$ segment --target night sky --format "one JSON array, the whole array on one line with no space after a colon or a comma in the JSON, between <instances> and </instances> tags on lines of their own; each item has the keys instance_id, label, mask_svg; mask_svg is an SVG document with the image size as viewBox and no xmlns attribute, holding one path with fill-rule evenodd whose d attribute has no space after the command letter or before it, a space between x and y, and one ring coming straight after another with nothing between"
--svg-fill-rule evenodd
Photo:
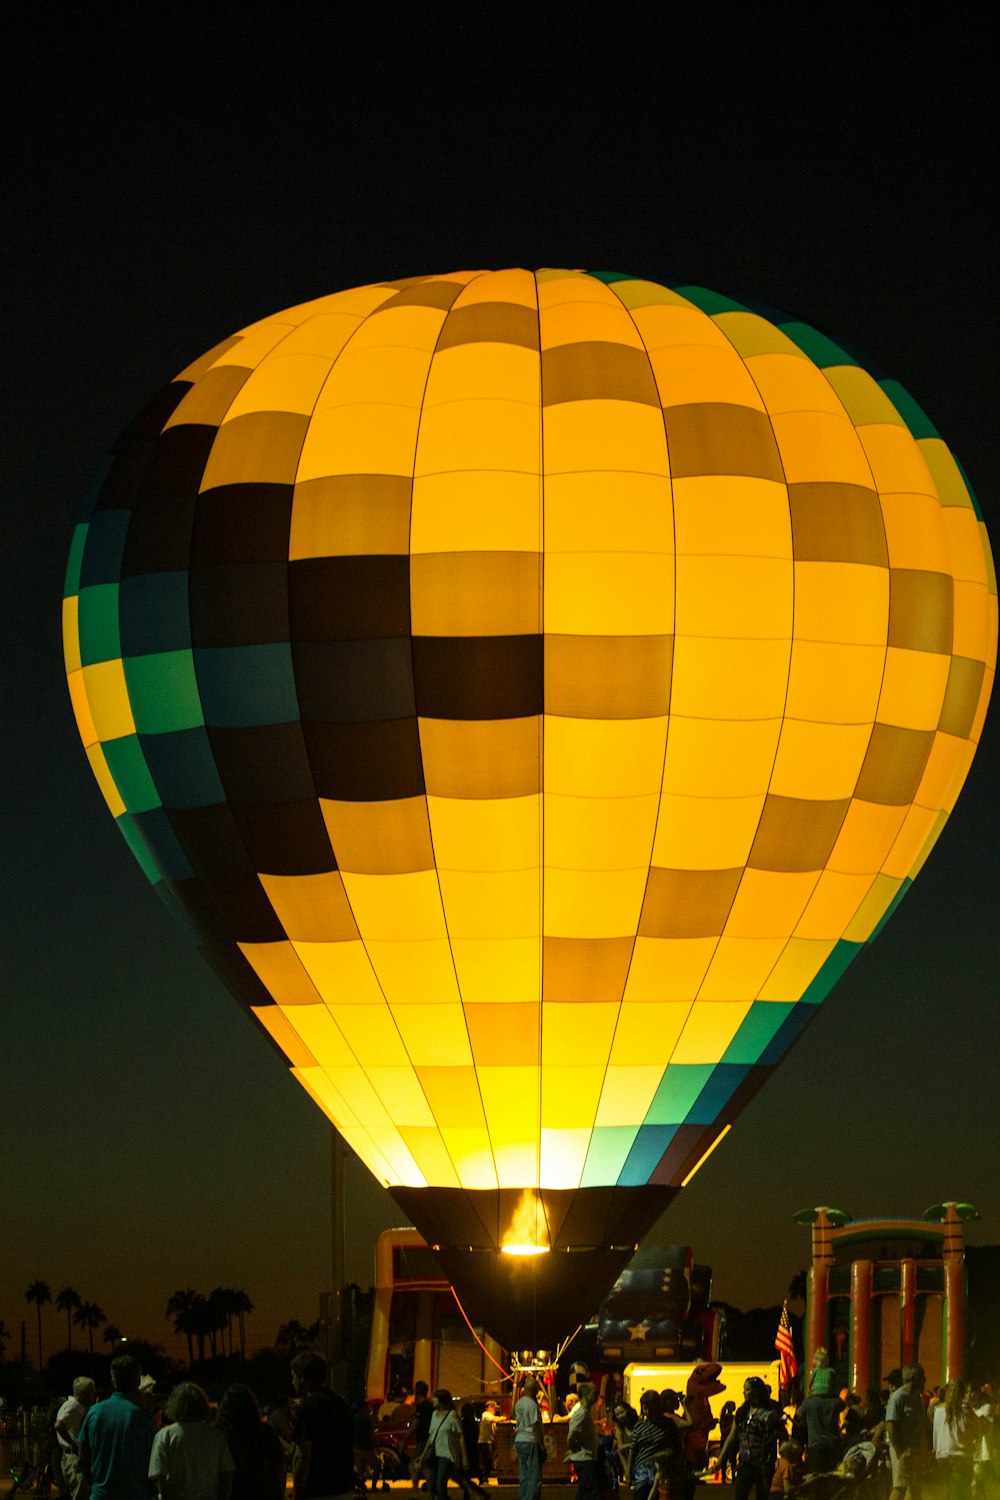
<instances>
[{"instance_id":1,"label":"night sky","mask_svg":"<svg viewBox=\"0 0 1000 1500\"><path fill-rule=\"evenodd\" d=\"M242 1286L260 1309L247 1329L251 1348L271 1341L280 1320L313 1320L329 1276L329 1127L161 906L112 823L79 745L65 688L59 628L63 568L82 496L110 441L149 395L207 347L261 316L350 285L459 268L550 265L619 270L672 284L696 283L786 309L869 354L915 395L964 464L998 545L992 82L969 34L895 38L822 30L836 13L821 9L801 32L778 35L780 9L702 31L550 6L516 28L498 7L472 22L445 8L391 9L267 30L251 10L150 12L143 36L113 30L114 8L87 10L89 31L68 35L44 8L16 64L7 148L8 191L3 584L4 1053L0 1314L15 1333L25 1315L34 1352L34 1310L23 1301L30 1280L74 1286L130 1335L174 1343L162 1310L175 1287ZM798 1208L829 1203L855 1214L912 1213L951 1196L979 1205L971 1241L1000 1241L997 1021L997 713L937 850L885 932L842 980L809 1030L650 1238L689 1243L715 1270L715 1294L743 1306L777 1301L808 1256L808 1233L790 1222ZM403 1216L352 1159L347 1274L366 1287L372 1279L374 1234ZM47 1310L48 1348L66 1322Z\"/></svg>"}]
</instances>

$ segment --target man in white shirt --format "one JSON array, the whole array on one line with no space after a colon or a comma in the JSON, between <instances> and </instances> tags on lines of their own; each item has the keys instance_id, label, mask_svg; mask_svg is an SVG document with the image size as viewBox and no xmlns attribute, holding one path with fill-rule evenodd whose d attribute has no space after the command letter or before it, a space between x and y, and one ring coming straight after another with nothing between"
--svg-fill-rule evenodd
<instances>
[{"instance_id":1,"label":"man in white shirt","mask_svg":"<svg viewBox=\"0 0 1000 1500\"><path fill-rule=\"evenodd\" d=\"M539 1382L531 1375L524 1383L523 1394L514 1406L513 1416L515 1424L514 1445L518 1463L519 1477L519 1500L541 1500L542 1476L542 1463L546 1454L540 1409L536 1400L539 1390Z\"/></svg>"},{"instance_id":2,"label":"man in white shirt","mask_svg":"<svg viewBox=\"0 0 1000 1500\"><path fill-rule=\"evenodd\" d=\"M96 1401L96 1388L94 1380L80 1376L73 1381L73 1393L59 1408L56 1419L55 1428L60 1448L62 1476L72 1500L89 1500L89 1482L79 1470L78 1457L78 1435L86 1412Z\"/></svg>"}]
</instances>

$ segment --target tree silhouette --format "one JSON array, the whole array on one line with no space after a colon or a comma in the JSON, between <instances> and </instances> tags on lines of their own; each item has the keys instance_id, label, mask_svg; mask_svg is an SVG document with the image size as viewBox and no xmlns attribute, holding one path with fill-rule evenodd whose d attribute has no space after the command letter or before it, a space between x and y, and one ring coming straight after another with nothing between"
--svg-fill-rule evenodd
<instances>
[{"instance_id":1,"label":"tree silhouette","mask_svg":"<svg viewBox=\"0 0 1000 1500\"><path fill-rule=\"evenodd\" d=\"M300 1349L312 1347L318 1339L321 1326L319 1320L306 1327L297 1320L293 1319L279 1327L275 1342L276 1348L288 1351L288 1358L293 1358Z\"/></svg>"},{"instance_id":2,"label":"tree silhouette","mask_svg":"<svg viewBox=\"0 0 1000 1500\"><path fill-rule=\"evenodd\" d=\"M121 1330L115 1325L108 1323L105 1327L102 1335L103 1341L113 1346L121 1342L122 1338Z\"/></svg>"},{"instance_id":3,"label":"tree silhouette","mask_svg":"<svg viewBox=\"0 0 1000 1500\"><path fill-rule=\"evenodd\" d=\"M2 1360L6 1354L7 1342L11 1336L10 1332L7 1328L4 1320L0 1317L0 1360Z\"/></svg>"},{"instance_id":4,"label":"tree silhouette","mask_svg":"<svg viewBox=\"0 0 1000 1500\"><path fill-rule=\"evenodd\" d=\"M29 1305L35 1302L37 1313L38 1368L41 1372L42 1366L42 1351L41 1310L43 1304L51 1302L51 1292L48 1284L41 1280L37 1280L30 1284L25 1293L25 1299Z\"/></svg>"},{"instance_id":5,"label":"tree silhouette","mask_svg":"<svg viewBox=\"0 0 1000 1500\"><path fill-rule=\"evenodd\" d=\"M209 1295L209 1303L213 1310L224 1316L226 1331L228 1338L228 1353L232 1357L233 1349L233 1318L239 1321L241 1355L245 1355L245 1335L244 1318L245 1314L253 1311L253 1305L245 1291L232 1288L215 1288Z\"/></svg>"},{"instance_id":6,"label":"tree silhouette","mask_svg":"<svg viewBox=\"0 0 1000 1500\"><path fill-rule=\"evenodd\" d=\"M186 1334L189 1366L193 1363L193 1350L192 1337L194 1331L192 1311L199 1296L192 1287L174 1292L169 1299L166 1308L166 1317L174 1320L173 1324L175 1332Z\"/></svg>"},{"instance_id":7,"label":"tree silhouette","mask_svg":"<svg viewBox=\"0 0 1000 1500\"><path fill-rule=\"evenodd\" d=\"M233 1289L231 1294L233 1301L232 1307L233 1313L238 1319L241 1356L245 1357L245 1316L253 1312L254 1306L246 1292L241 1289Z\"/></svg>"},{"instance_id":8,"label":"tree silhouette","mask_svg":"<svg viewBox=\"0 0 1000 1500\"><path fill-rule=\"evenodd\" d=\"M105 1313L96 1303L85 1301L74 1311L73 1320L78 1326L87 1328L89 1337L89 1351L93 1355L93 1334L95 1329L107 1321Z\"/></svg>"},{"instance_id":9,"label":"tree silhouette","mask_svg":"<svg viewBox=\"0 0 1000 1500\"><path fill-rule=\"evenodd\" d=\"M215 1313L211 1308L208 1299L202 1294L196 1293L190 1306L181 1316L180 1329L193 1335L198 1345L198 1360L201 1364L205 1358L205 1340L212 1332Z\"/></svg>"},{"instance_id":10,"label":"tree silhouette","mask_svg":"<svg viewBox=\"0 0 1000 1500\"><path fill-rule=\"evenodd\" d=\"M807 1270L800 1270L794 1275L789 1284L787 1294L790 1300L805 1300L807 1295L808 1275Z\"/></svg>"},{"instance_id":11,"label":"tree silhouette","mask_svg":"<svg viewBox=\"0 0 1000 1500\"><path fill-rule=\"evenodd\" d=\"M217 1335L222 1332L222 1351L225 1355L225 1335L227 1328L230 1336L230 1354L231 1352L231 1292L224 1288L214 1288L206 1299L205 1316L206 1330L210 1339L213 1358L218 1354Z\"/></svg>"},{"instance_id":12,"label":"tree silhouette","mask_svg":"<svg viewBox=\"0 0 1000 1500\"><path fill-rule=\"evenodd\" d=\"M283 1350L287 1349L289 1358L293 1358L298 1351L304 1344L307 1331L298 1319L292 1319L279 1327L275 1342L276 1348Z\"/></svg>"},{"instance_id":13,"label":"tree silhouette","mask_svg":"<svg viewBox=\"0 0 1000 1500\"><path fill-rule=\"evenodd\" d=\"M72 1313L81 1306L81 1297L75 1289L67 1286L60 1291L56 1298L55 1305L59 1311L64 1311L67 1316L68 1342L67 1348L72 1349Z\"/></svg>"}]
</instances>

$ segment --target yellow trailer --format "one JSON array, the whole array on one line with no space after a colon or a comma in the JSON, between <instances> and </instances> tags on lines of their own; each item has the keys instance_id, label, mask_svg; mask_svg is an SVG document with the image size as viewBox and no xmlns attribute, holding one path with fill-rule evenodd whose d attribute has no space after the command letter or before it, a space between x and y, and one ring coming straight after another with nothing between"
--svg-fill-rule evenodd
<instances>
[{"instance_id":1,"label":"yellow trailer","mask_svg":"<svg viewBox=\"0 0 1000 1500\"><path fill-rule=\"evenodd\" d=\"M638 1411L640 1398L644 1391L674 1389L683 1396L687 1388L688 1379L698 1362L644 1363L626 1365L624 1372L624 1398ZM743 1403L743 1385L748 1378L756 1376L762 1379L770 1388L773 1399L778 1400L779 1383L778 1378L779 1362L776 1358L770 1362L729 1362L723 1364L719 1381L725 1385L725 1390L708 1398L713 1416L718 1420L723 1403L732 1399L738 1407Z\"/></svg>"}]
</instances>

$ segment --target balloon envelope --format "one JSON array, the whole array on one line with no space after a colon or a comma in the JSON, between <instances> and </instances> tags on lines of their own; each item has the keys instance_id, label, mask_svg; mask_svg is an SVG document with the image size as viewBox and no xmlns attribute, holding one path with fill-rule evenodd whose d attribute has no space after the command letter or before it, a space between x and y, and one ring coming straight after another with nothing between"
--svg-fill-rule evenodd
<instances>
[{"instance_id":1,"label":"balloon envelope","mask_svg":"<svg viewBox=\"0 0 1000 1500\"><path fill-rule=\"evenodd\" d=\"M282 1051L297 1078L442 1254L499 1333L562 1282L590 1312L640 1236L715 1143L905 892L946 821L977 744L995 665L996 586L981 518L955 458L909 395L805 324L707 292L612 274L513 270L424 277L336 293L251 325L197 360L152 400L115 446L73 545L65 598L66 660L73 703L89 761L120 828L157 890L193 922L230 987ZM571 1251L519 1263L498 1252L505 1243Z\"/></svg>"}]
</instances>

